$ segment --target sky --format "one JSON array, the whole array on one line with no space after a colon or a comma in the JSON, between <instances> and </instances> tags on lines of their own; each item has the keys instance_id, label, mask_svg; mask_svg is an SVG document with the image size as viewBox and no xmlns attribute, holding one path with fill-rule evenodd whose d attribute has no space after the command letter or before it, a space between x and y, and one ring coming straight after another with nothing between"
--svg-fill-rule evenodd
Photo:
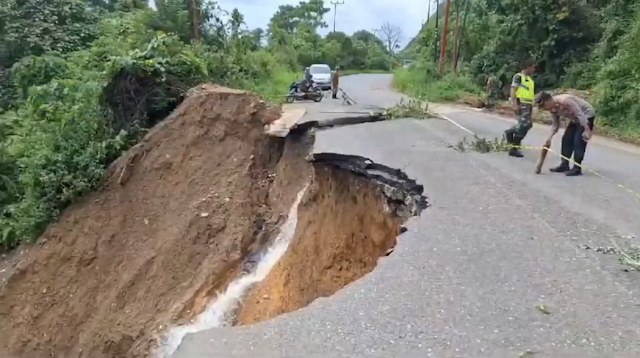
<instances>
[{"instance_id":1,"label":"sky","mask_svg":"<svg viewBox=\"0 0 640 358\"><path fill-rule=\"evenodd\" d=\"M341 0L345 4L337 6L336 31L341 31L349 34L362 29L372 32L386 22L399 26L402 30L403 36L401 46L406 45L420 30L422 23L426 20L429 0ZM277 11L279 5L292 4L298 4L301 0L218 0L219 7L230 12L235 7L244 15L247 26L251 29L259 27L265 28L273 14ZM333 29L333 19L334 13L333 6L329 4L330 0L325 0L326 7L331 7L331 11L325 15L325 20L330 27L317 30L320 34L324 35ZM435 12L435 0L431 7L431 13Z\"/></svg>"}]
</instances>

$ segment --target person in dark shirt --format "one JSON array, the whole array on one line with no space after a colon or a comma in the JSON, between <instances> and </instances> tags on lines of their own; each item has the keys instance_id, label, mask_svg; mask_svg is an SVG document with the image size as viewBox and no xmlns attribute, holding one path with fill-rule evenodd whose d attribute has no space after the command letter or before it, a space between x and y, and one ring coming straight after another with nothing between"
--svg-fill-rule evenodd
<instances>
[{"instance_id":1,"label":"person in dark shirt","mask_svg":"<svg viewBox=\"0 0 640 358\"><path fill-rule=\"evenodd\" d=\"M560 166L550 169L551 172L564 173L568 176L578 176L583 173L580 166L584 158L588 141L591 137L595 119L595 112L593 106L588 102L576 96L569 94L562 94L553 96L545 92L541 92L536 97L536 102L541 109L551 112L553 119L551 133L545 145L550 146L552 138L559 130L561 118L565 118L570 121L565 130L562 140L561 152L563 156ZM570 168L569 162L566 158L571 158L573 154L574 161L578 164Z\"/></svg>"}]
</instances>

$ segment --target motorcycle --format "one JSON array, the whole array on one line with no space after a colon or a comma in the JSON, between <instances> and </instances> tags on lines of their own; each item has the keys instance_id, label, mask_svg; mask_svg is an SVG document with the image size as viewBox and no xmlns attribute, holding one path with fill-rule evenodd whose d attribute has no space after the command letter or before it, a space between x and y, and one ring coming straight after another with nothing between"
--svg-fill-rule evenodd
<instances>
[{"instance_id":1,"label":"motorcycle","mask_svg":"<svg viewBox=\"0 0 640 358\"><path fill-rule=\"evenodd\" d=\"M296 100L312 100L315 102L320 102L323 98L323 94L322 90L313 83L311 85L307 90L303 89L304 86L300 83L295 83L290 86L289 92L286 98L286 103L292 103Z\"/></svg>"}]
</instances>

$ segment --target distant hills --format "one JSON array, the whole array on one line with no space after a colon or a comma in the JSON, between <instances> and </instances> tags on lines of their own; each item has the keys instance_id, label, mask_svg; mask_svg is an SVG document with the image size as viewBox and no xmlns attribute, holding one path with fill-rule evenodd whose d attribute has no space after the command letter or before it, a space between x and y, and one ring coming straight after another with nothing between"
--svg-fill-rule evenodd
<instances>
[{"instance_id":1,"label":"distant hills","mask_svg":"<svg viewBox=\"0 0 640 358\"><path fill-rule=\"evenodd\" d=\"M434 7L437 8L435 3L431 4L433 13L429 18L428 21L423 24L418 34L414 36L400 53L400 55L405 55L411 53L412 48L415 46L415 43L420 36L419 36L427 27L427 23L429 28L435 28L436 15L441 15L439 21L443 21L443 15L445 10L446 2L441 0L438 10L438 14L436 14ZM443 26L443 24L441 23L438 25Z\"/></svg>"}]
</instances>

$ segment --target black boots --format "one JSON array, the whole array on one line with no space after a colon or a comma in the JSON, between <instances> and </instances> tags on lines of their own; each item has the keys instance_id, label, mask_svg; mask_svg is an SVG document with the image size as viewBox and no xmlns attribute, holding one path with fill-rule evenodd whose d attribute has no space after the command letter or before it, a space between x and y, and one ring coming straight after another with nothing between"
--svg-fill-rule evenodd
<instances>
[{"instance_id":1,"label":"black boots","mask_svg":"<svg viewBox=\"0 0 640 358\"><path fill-rule=\"evenodd\" d=\"M578 176L582 175L582 173L581 169L578 165L574 165L571 169L568 162L563 160L559 166L550 169L550 172L557 173L565 173L566 176Z\"/></svg>"},{"instance_id":2,"label":"black boots","mask_svg":"<svg viewBox=\"0 0 640 358\"><path fill-rule=\"evenodd\" d=\"M506 140L510 147L508 154L509 156L514 157L520 158L524 156L523 155L520 151L518 147L521 143L523 139L523 137L518 136L514 135L514 133L509 130L507 130L504 135Z\"/></svg>"},{"instance_id":3,"label":"black boots","mask_svg":"<svg viewBox=\"0 0 640 358\"><path fill-rule=\"evenodd\" d=\"M581 168L577 166L574 163L574 165L570 170L565 173L566 176L578 176L582 175L582 173Z\"/></svg>"},{"instance_id":4,"label":"black boots","mask_svg":"<svg viewBox=\"0 0 640 358\"><path fill-rule=\"evenodd\" d=\"M568 172L570 169L569 164L568 162L563 160L559 166L555 167L550 169L550 172L557 173L561 173Z\"/></svg>"},{"instance_id":5,"label":"black boots","mask_svg":"<svg viewBox=\"0 0 640 358\"><path fill-rule=\"evenodd\" d=\"M520 152L520 150L519 149L513 148L509 150L508 155L512 157L521 158L525 156Z\"/></svg>"}]
</instances>

